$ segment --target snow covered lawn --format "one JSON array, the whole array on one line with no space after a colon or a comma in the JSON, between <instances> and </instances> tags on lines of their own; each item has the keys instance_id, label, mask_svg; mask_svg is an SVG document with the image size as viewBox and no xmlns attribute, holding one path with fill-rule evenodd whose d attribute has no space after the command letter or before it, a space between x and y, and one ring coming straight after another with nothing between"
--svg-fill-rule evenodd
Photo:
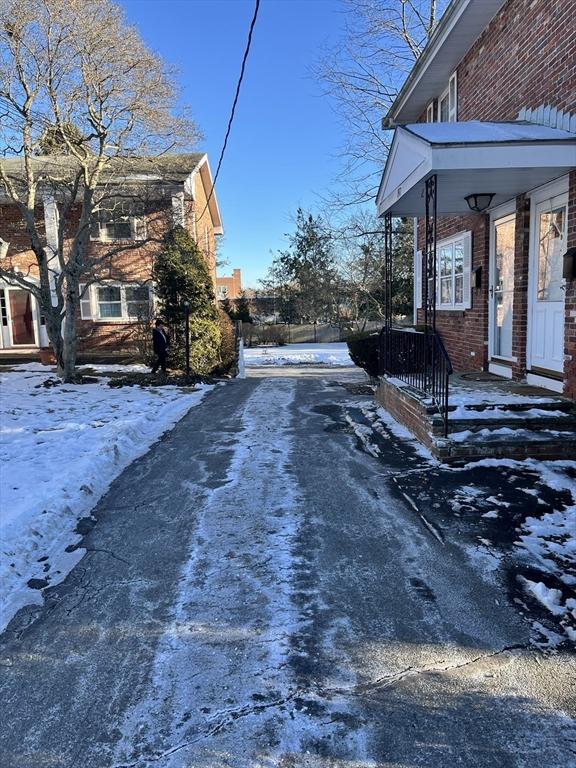
<instances>
[{"instance_id":1,"label":"snow covered lawn","mask_svg":"<svg viewBox=\"0 0 576 768\"><path fill-rule=\"evenodd\" d=\"M263 346L244 349L245 365L249 367L260 366L274 366L304 364L318 364L336 366L350 366L354 365L350 357L346 343L335 343L317 344L310 343L306 344L289 344L282 346Z\"/></svg>"},{"instance_id":2,"label":"snow covered lawn","mask_svg":"<svg viewBox=\"0 0 576 768\"><path fill-rule=\"evenodd\" d=\"M21 365L0 375L0 495L2 506L0 518L0 580L3 586L0 601L0 632L21 606L42 602L41 588L59 583L82 557L85 550L72 548L82 539L76 530L79 519L86 517L114 478L202 399L209 386L199 384L195 391L183 391L176 387L141 388L137 387L109 388L105 377L95 383L78 386L66 385L44 388L41 383L51 376L49 369L38 364ZM147 370L140 366L123 366L121 370ZM114 366L99 366L110 371Z\"/></svg>"}]
</instances>

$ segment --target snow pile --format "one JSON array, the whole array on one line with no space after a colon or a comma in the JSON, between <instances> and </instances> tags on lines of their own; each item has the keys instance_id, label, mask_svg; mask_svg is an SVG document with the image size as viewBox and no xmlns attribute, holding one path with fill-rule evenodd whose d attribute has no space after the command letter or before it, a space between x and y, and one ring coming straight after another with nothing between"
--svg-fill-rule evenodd
<instances>
[{"instance_id":1,"label":"snow pile","mask_svg":"<svg viewBox=\"0 0 576 768\"><path fill-rule=\"evenodd\" d=\"M512 420L516 420L520 421L529 419L546 418L567 418L567 414L563 411L559 410L547 410L540 408L532 408L516 411L508 409L504 406L489 407L484 410L471 409L464 405L460 404L447 414L450 420L492 420L496 421L504 419L507 421ZM516 400L509 400L514 395L508 395L509 404L515 404ZM452 405L452 395L449 403ZM541 398L537 402L544 402ZM482 396L479 396L479 400L482 400ZM521 403L526 402L525 398ZM499 402L503 398L498 398Z\"/></svg>"},{"instance_id":2,"label":"snow pile","mask_svg":"<svg viewBox=\"0 0 576 768\"><path fill-rule=\"evenodd\" d=\"M556 575L567 586L576 587L576 481L569 475L576 473L576 462L568 461L540 462L534 460L526 462L539 476L538 484L563 492L570 501L563 509L546 512L540 517L528 517L524 522L517 545L527 552L543 571Z\"/></svg>"},{"instance_id":3,"label":"snow pile","mask_svg":"<svg viewBox=\"0 0 576 768\"><path fill-rule=\"evenodd\" d=\"M109 388L106 379L80 386L62 385L46 388L40 385L48 378L46 368L37 364L22 365L0 376L0 494L2 501L0 524L0 577L3 587L0 603L0 632L18 609L27 604L42 603L41 588L58 584L82 557L85 550L72 548L82 539L76 530L79 518L86 517L116 476L200 401L210 387L202 385L194 391L183 391L175 387L144 389L136 387Z\"/></svg>"},{"instance_id":4,"label":"snow pile","mask_svg":"<svg viewBox=\"0 0 576 768\"><path fill-rule=\"evenodd\" d=\"M562 604L562 594L560 590L546 587L542 582L534 582L519 576L527 592L533 596L553 614L559 616L564 614L564 608Z\"/></svg>"},{"instance_id":5,"label":"snow pile","mask_svg":"<svg viewBox=\"0 0 576 768\"><path fill-rule=\"evenodd\" d=\"M244 353L246 367L265 366L276 366L302 364L318 364L334 366L354 366L350 357L347 345L343 343L311 344L291 344L280 346L245 348Z\"/></svg>"},{"instance_id":6,"label":"snow pile","mask_svg":"<svg viewBox=\"0 0 576 768\"><path fill-rule=\"evenodd\" d=\"M504 392L498 389L491 390L485 387L474 388L473 386L462 387L454 384L450 390L450 405L456 407L457 418L461 418L465 414L468 419L469 412L466 406L491 405L497 406L514 405L524 405L528 404L535 408L540 404L558 403L559 398L552 396L527 395L514 392ZM510 414L506 413L506 418Z\"/></svg>"}]
</instances>

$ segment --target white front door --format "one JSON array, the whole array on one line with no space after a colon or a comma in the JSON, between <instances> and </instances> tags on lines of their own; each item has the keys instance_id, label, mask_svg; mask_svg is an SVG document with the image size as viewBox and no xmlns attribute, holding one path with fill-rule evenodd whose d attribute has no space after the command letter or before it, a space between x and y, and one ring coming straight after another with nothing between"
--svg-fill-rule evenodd
<instances>
[{"instance_id":1,"label":"white front door","mask_svg":"<svg viewBox=\"0 0 576 768\"><path fill-rule=\"evenodd\" d=\"M489 315L489 323L490 329L489 344L490 358L498 363L511 361L513 356L513 311L515 252L515 231L516 217L513 213L494 220L491 236L490 283L489 294L490 298Z\"/></svg>"},{"instance_id":2,"label":"white front door","mask_svg":"<svg viewBox=\"0 0 576 768\"><path fill-rule=\"evenodd\" d=\"M533 210L530 267L531 276L530 285L528 361L530 372L560 378L564 367L565 282L562 277L563 263L563 256L566 251L567 229L568 195L560 195L543 202L535 202Z\"/></svg>"}]
</instances>

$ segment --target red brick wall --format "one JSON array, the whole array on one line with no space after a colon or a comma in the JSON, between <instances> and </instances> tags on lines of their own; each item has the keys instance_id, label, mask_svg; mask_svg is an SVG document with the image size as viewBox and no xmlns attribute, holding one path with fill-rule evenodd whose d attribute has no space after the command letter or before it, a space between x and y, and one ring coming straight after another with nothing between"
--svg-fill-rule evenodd
<instances>
[{"instance_id":1,"label":"red brick wall","mask_svg":"<svg viewBox=\"0 0 576 768\"><path fill-rule=\"evenodd\" d=\"M21 270L23 274L38 279L38 271L36 258L30 247L30 241L24 227L22 217L16 206L0 205L0 237L9 243L7 256L2 265L6 270L15 268ZM43 208L39 207L36 216L40 233L43 237L44 231Z\"/></svg>"},{"instance_id":2,"label":"red brick wall","mask_svg":"<svg viewBox=\"0 0 576 768\"><path fill-rule=\"evenodd\" d=\"M565 394L576 400L576 279L567 282L566 289L565 342L565 375L566 379ZM570 174L569 194L568 225L568 248L576 247L576 170Z\"/></svg>"},{"instance_id":3,"label":"red brick wall","mask_svg":"<svg viewBox=\"0 0 576 768\"><path fill-rule=\"evenodd\" d=\"M407 427L418 440L430 448L432 441L426 409L420 401L410 395L407 391L397 387L383 379L375 392L375 397L388 412L399 422Z\"/></svg>"},{"instance_id":4,"label":"red brick wall","mask_svg":"<svg viewBox=\"0 0 576 768\"><path fill-rule=\"evenodd\" d=\"M458 120L514 121L523 107L535 108L545 104L573 114L576 109L576 0L508 0L458 66ZM474 228L474 249L473 266L483 265L483 289L473 292L473 308L463 313L438 313L437 324L456 369L478 369L487 365L487 345L482 346L478 334L486 342L488 333L489 231L488 225L483 234ZM526 372L526 353L529 229L529 201L523 195L517 199L513 355L516 359L512 366L513 378L522 379ZM565 370L567 382L566 394L576 399L576 280L568 283L566 293ZM576 180L571 173L568 225L568 245L576 245ZM462 220L440 219L438 225L438 238L446 237L463 229ZM425 112L420 119L425 122Z\"/></svg>"},{"instance_id":5,"label":"red brick wall","mask_svg":"<svg viewBox=\"0 0 576 768\"><path fill-rule=\"evenodd\" d=\"M508 0L467 54L458 68L458 120L514 120L523 107L534 108L544 104L569 112L576 112L576 0Z\"/></svg>"},{"instance_id":6,"label":"red brick wall","mask_svg":"<svg viewBox=\"0 0 576 768\"><path fill-rule=\"evenodd\" d=\"M436 325L445 345L453 365L456 371L486 370L487 365L488 311L488 272L489 234L488 217L481 215L465 217L441 218L438 222L437 238L438 242L456 233L467 231L472 231L472 269L482 267L481 288L471 288L471 308L465 311L445 310L437 310ZM424 249L424 230L421 222L418 238L419 248ZM423 322L424 316L423 310L419 310L418 317L419 322Z\"/></svg>"},{"instance_id":7,"label":"red brick wall","mask_svg":"<svg viewBox=\"0 0 576 768\"><path fill-rule=\"evenodd\" d=\"M516 204L514 278L512 356L517 359L512 364L512 373L514 380L522 379L526 373L527 316L528 308L529 243L530 239L530 201L525 195L517 197Z\"/></svg>"}]
</instances>

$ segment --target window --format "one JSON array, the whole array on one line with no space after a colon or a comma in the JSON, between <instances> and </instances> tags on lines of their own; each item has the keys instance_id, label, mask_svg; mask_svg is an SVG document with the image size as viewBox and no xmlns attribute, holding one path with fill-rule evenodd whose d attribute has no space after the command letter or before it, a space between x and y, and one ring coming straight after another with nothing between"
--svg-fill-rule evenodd
<instances>
[{"instance_id":1,"label":"window","mask_svg":"<svg viewBox=\"0 0 576 768\"><path fill-rule=\"evenodd\" d=\"M5 242L0 236L0 259L5 258L7 255L9 244L6 240Z\"/></svg>"},{"instance_id":2,"label":"window","mask_svg":"<svg viewBox=\"0 0 576 768\"><path fill-rule=\"evenodd\" d=\"M91 222L91 239L101 241L130 240L143 240L146 236L146 230L143 205L135 201L122 198L110 198L100 202Z\"/></svg>"},{"instance_id":3,"label":"window","mask_svg":"<svg viewBox=\"0 0 576 768\"><path fill-rule=\"evenodd\" d=\"M221 300L225 300L228 296L228 288L225 286L218 286L218 298Z\"/></svg>"},{"instance_id":4,"label":"window","mask_svg":"<svg viewBox=\"0 0 576 768\"><path fill-rule=\"evenodd\" d=\"M111 318L118 319L122 319L122 303L121 288L118 286L97 286L96 291L97 295L98 315L99 319Z\"/></svg>"},{"instance_id":5,"label":"window","mask_svg":"<svg viewBox=\"0 0 576 768\"><path fill-rule=\"evenodd\" d=\"M150 292L148 286L125 286L124 291L127 317L131 319L141 319L147 317L150 310Z\"/></svg>"},{"instance_id":6,"label":"window","mask_svg":"<svg viewBox=\"0 0 576 768\"><path fill-rule=\"evenodd\" d=\"M455 72L449 79L448 86L439 99L438 112L438 116L439 122L457 122L457 75Z\"/></svg>"},{"instance_id":7,"label":"window","mask_svg":"<svg viewBox=\"0 0 576 768\"><path fill-rule=\"evenodd\" d=\"M117 285L94 285L87 288L83 285L80 286L80 306L82 319L125 321L147 318L151 308L150 286L128 285Z\"/></svg>"},{"instance_id":8,"label":"window","mask_svg":"<svg viewBox=\"0 0 576 768\"><path fill-rule=\"evenodd\" d=\"M7 327L8 325L8 319L6 299L6 290L0 290L0 310L1 322L2 326Z\"/></svg>"},{"instance_id":9,"label":"window","mask_svg":"<svg viewBox=\"0 0 576 768\"><path fill-rule=\"evenodd\" d=\"M426 115L426 122L430 123L435 122L435 101L433 101L428 105Z\"/></svg>"},{"instance_id":10,"label":"window","mask_svg":"<svg viewBox=\"0 0 576 768\"><path fill-rule=\"evenodd\" d=\"M464 309L470 307L471 237L471 232L465 232L441 242L437 245L437 308L442 309Z\"/></svg>"}]
</instances>

